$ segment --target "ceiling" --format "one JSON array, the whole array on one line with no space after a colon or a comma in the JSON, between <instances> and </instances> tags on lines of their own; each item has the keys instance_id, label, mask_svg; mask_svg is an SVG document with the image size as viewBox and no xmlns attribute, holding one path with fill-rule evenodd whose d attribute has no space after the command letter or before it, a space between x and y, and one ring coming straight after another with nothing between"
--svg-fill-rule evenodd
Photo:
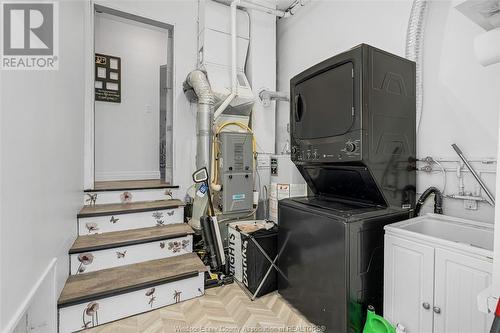
<instances>
[{"instance_id":1,"label":"ceiling","mask_svg":"<svg viewBox=\"0 0 500 333\"><path fill-rule=\"evenodd\" d=\"M467 0L456 6L457 9L474 22L486 30L491 30L500 27L500 0L485 0L481 1L475 0Z\"/></svg>"},{"instance_id":2,"label":"ceiling","mask_svg":"<svg viewBox=\"0 0 500 333\"><path fill-rule=\"evenodd\" d=\"M295 0L274 0L277 9L284 10L288 8ZM249 0L249 2L260 3L269 3L267 4L274 2L271 0L267 0L269 1L263 0L265 1L257 0ZM231 3L231 0L215 0L218 2L229 4Z\"/></svg>"},{"instance_id":3,"label":"ceiling","mask_svg":"<svg viewBox=\"0 0 500 333\"><path fill-rule=\"evenodd\" d=\"M283 10L287 9L294 1L295 0L276 0L276 5L278 9Z\"/></svg>"}]
</instances>

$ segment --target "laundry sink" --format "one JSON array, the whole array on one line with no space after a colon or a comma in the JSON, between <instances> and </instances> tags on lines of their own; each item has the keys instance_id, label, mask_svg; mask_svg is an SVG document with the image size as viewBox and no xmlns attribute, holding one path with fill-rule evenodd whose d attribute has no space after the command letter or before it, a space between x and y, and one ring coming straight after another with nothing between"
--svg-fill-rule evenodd
<instances>
[{"instance_id":1,"label":"laundry sink","mask_svg":"<svg viewBox=\"0 0 500 333\"><path fill-rule=\"evenodd\" d=\"M436 243L441 243L449 246L465 248L469 251L485 253L485 251L492 254L494 240L493 225L485 223L436 214L427 214L415 218L385 226L386 232L399 234L412 238L418 238Z\"/></svg>"}]
</instances>

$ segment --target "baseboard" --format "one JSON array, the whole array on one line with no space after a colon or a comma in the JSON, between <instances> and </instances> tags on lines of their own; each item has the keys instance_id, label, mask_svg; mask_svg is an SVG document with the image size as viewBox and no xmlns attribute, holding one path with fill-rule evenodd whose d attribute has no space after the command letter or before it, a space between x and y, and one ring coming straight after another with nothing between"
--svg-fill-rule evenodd
<instances>
[{"instance_id":1,"label":"baseboard","mask_svg":"<svg viewBox=\"0 0 500 333\"><path fill-rule=\"evenodd\" d=\"M160 179L160 171L118 171L116 172L96 172L95 177L96 181L107 181L128 180L135 180L156 179Z\"/></svg>"},{"instance_id":2,"label":"baseboard","mask_svg":"<svg viewBox=\"0 0 500 333\"><path fill-rule=\"evenodd\" d=\"M12 317L3 329L2 333L20 332L24 332L26 324L30 326L41 328L44 332L57 332L57 303L56 280L56 267L57 259L53 258ZM28 315L28 320L25 319Z\"/></svg>"}]
</instances>

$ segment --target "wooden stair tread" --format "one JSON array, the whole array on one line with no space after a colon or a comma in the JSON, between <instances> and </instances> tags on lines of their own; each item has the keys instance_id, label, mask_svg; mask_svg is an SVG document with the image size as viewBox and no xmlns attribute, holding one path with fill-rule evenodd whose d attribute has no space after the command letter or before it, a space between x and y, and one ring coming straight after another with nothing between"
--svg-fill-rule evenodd
<instances>
[{"instance_id":1,"label":"wooden stair tread","mask_svg":"<svg viewBox=\"0 0 500 333\"><path fill-rule=\"evenodd\" d=\"M58 307L64 307L87 302L100 298L117 295L174 281L195 276L199 273L207 270L195 252L167 258L149 261L77 275L73 275L69 277L58 300Z\"/></svg>"},{"instance_id":2,"label":"wooden stair tread","mask_svg":"<svg viewBox=\"0 0 500 333\"><path fill-rule=\"evenodd\" d=\"M78 237L69 251L70 254L107 249L122 246L127 246L132 245L185 236L194 233L193 229L186 223L177 223L175 224L135 229L121 231L109 232L99 234L85 235Z\"/></svg>"},{"instance_id":3,"label":"wooden stair tread","mask_svg":"<svg viewBox=\"0 0 500 333\"><path fill-rule=\"evenodd\" d=\"M91 217L100 216L113 215L151 211L165 209L176 208L184 205L183 201L176 199L172 199L168 200L145 201L141 202L133 202L122 204L123 203L103 204L98 204L90 206L84 206L78 214L78 218L85 217Z\"/></svg>"},{"instance_id":4,"label":"wooden stair tread","mask_svg":"<svg viewBox=\"0 0 500 333\"><path fill-rule=\"evenodd\" d=\"M93 192L112 191L141 190L154 189L158 189L179 188L179 186L169 184L159 179L150 179L148 180L132 180L110 181L99 181L94 183L94 189L85 190L85 192Z\"/></svg>"}]
</instances>

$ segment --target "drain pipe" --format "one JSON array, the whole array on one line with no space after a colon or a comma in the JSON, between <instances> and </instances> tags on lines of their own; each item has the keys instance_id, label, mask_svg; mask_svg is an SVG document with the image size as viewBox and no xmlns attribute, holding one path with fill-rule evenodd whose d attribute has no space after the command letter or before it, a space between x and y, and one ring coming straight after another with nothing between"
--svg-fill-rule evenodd
<instances>
[{"instance_id":1,"label":"drain pipe","mask_svg":"<svg viewBox=\"0 0 500 333\"><path fill-rule=\"evenodd\" d=\"M213 93L205 73L200 70L193 70L187 77L185 83L194 90L198 98L198 109L196 115L197 137L196 168L199 169L205 167L210 171L210 149L211 129L214 100Z\"/></svg>"},{"instance_id":2,"label":"drain pipe","mask_svg":"<svg viewBox=\"0 0 500 333\"><path fill-rule=\"evenodd\" d=\"M431 194L434 194L434 213L437 214L443 214L443 207L442 209L443 201L443 196L440 190L435 187L430 187L424 191L418 200L415 207L415 215L418 216L420 212L421 208L427 199Z\"/></svg>"},{"instance_id":3,"label":"drain pipe","mask_svg":"<svg viewBox=\"0 0 500 333\"><path fill-rule=\"evenodd\" d=\"M214 114L214 119L218 118L236 96L237 94L237 69L236 58L237 46L236 41L237 37L236 32L236 24L237 6L240 2L240 0L233 0L230 5L231 17L231 93L217 109Z\"/></svg>"}]
</instances>

